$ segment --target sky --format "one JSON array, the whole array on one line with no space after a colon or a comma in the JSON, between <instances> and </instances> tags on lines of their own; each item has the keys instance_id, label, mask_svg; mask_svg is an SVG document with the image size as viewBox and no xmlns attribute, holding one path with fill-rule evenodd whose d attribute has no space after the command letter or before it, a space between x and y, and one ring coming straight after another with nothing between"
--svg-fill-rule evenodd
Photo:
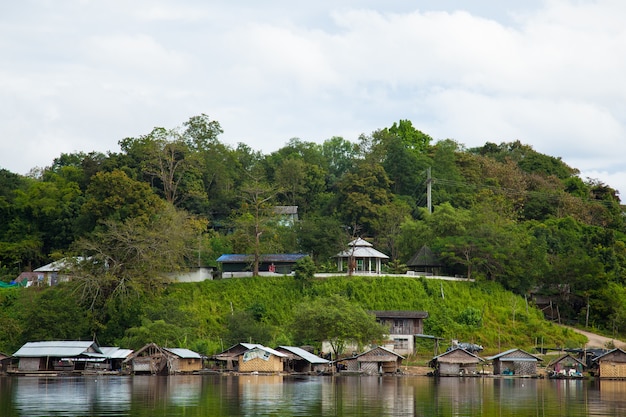
<instances>
[{"instance_id":1,"label":"sky","mask_svg":"<svg viewBox=\"0 0 626 417\"><path fill-rule=\"evenodd\" d=\"M0 3L0 167L22 175L37 167L47 167L63 152L120 152L118 140L148 134L154 127L177 128L192 116L205 114L222 125L221 142L235 147L240 141L266 154L285 146L290 138L320 143L336 135L352 141L405 118L436 140L453 139L467 148L517 140L580 170L580 178L601 181L626 196L626 3L622 0L320 0L307 2L240 0L19 0Z\"/></svg>"}]
</instances>

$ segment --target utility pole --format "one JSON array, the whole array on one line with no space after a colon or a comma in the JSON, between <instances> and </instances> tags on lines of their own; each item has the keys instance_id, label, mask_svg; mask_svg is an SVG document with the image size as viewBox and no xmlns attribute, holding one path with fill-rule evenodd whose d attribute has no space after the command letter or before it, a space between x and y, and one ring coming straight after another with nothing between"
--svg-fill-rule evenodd
<instances>
[{"instance_id":1,"label":"utility pole","mask_svg":"<svg viewBox=\"0 0 626 417\"><path fill-rule=\"evenodd\" d=\"M427 202L428 212L432 214L432 184L431 171L431 167L427 167Z\"/></svg>"}]
</instances>

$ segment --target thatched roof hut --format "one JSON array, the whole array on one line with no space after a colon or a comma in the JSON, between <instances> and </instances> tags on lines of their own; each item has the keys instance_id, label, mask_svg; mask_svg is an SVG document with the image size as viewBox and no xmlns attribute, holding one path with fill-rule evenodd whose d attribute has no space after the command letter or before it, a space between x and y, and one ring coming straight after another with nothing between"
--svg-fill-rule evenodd
<instances>
[{"instance_id":1,"label":"thatched roof hut","mask_svg":"<svg viewBox=\"0 0 626 417\"><path fill-rule=\"evenodd\" d=\"M493 361L493 371L494 375L507 375L530 376L537 374L537 363L543 359L519 349L511 349L486 359Z\"/></svg>"},{"instance_id":2,"label":"thatched roof hut","mask_svg":"<svg viewBox=\"0 0 626 417\"><path fill-rule=\"evenodd\" d=\"M338 362L345 365L345 370L355 372L360 372L372 375L378 375L386 373L398 373L403 360L405 359L402 355L380 346L378 346L365 352L350 358L343 359Z\"/></svg>"},{"instance_id":3,"label":"thatched roof hut","mask_svg":"<svg viewBox=\"0 0 626 417\"><path fill-rule=\"evenodd\" d=\"M432 251L429 247L424 245L416 252L406 264L409 269L416 272L421 272L425 275L439 275L443 263L439 259Z\"/></svg>"}]
</instances>

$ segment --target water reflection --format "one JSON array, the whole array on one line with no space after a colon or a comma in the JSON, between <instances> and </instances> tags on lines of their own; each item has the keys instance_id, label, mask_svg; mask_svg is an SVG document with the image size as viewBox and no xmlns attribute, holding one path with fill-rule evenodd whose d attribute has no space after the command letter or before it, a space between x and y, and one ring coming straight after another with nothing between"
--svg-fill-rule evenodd
<instances>
[{"instance_id":1,"label":"water reflection","mask_svg":"<svg viewBox=\"0 0 626 417\"><path fill-rule=\"evenodd\" d=\"M208 376L138 377L78 377L74 378L0 377L0 417L30 416L208 416L463 416L551 416L626 416L626 381L550 380L524 379L394 377L291 377L254 375L238 376Z\"/></svg>"},{"instance_id":2,"label":"water reflection","mask_svg":"<svg viewBox=\"0 0 626 417\"><path fill-rule=\"evenodd\" d=\"M11 379L15 384L13 400L16 410L20 416L44 416L59 415L64 416L87 415L98 415L103 416L124 414L129 409L131 396L127 379L110 379L100 380L96 378L35 378L25 377Z\"/></svg>"}]
</instances>

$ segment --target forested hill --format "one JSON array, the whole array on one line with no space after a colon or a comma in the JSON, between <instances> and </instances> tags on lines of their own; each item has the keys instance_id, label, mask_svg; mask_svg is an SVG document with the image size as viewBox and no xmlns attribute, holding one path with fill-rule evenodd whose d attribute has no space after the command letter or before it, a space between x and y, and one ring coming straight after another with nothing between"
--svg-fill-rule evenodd
<instances>
[{"instance_id":1,"label":"forested hill","mask_svg":"<svg viewBox=\"0 0 626 417\"><path fill-rule=\"evenodd\" d=\"M4 282L55 259L91 259L76 275L74 284L82 302L100 321L108 308L125 298L157 293L164 283L163 274L190 265L213 265L221 253L309 253L319 272L335 268L332 257L356 236L362 236L391 257L387 270L400 273L412 255L427 244L445 265L445 273L473 277L479 282L493 281L523 296L538 294L551 297L563 319L619 332L626 329L626 293L624 285L626 260L624 214L615 190L601 182L580 179L577 169L567 166L560 158L539 153L519 142L495 144L469 149L454 140L435 141L405 120L360 137L355 143L336 136L319 144L293 139L275 153L263 154L242 143L233 148L219 141L221 126L202 114L173 129L157 128L139 137L120 140L120 152L60 154L49 166L26 177L0 170L0 267ZM293 226L275 220L274 206L298 206L299 221ZM431 187L432 214L427 208L428 183Z\"/></svg>"}]
</instances>

